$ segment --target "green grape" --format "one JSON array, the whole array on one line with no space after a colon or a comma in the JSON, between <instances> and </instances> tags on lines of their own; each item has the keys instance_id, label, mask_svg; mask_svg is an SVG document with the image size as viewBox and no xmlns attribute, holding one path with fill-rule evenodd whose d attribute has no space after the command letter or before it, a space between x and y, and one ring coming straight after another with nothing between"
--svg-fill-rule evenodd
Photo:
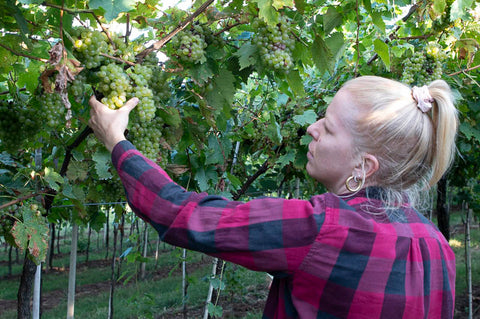
<instances>
[{"instance_id":1,"label":"green grape","mask_svg":"<svg viewBox=\"0 0 480 319\"><path fill-rule=\"evenodd\" d=\"M79 103L83 100L85 92L88 86L87 81L86 75L82 72L82 73L77 74L75 78L69 88L70 88L70 93L74 96L75 100Z\"/></svg>"},{"instance_id":2,"label":"green grape","mask_svg":"<svg viewBox=\"0 0 480 319\"><path fill-rule=\"evenodd\" d=\"M160 141L162 137L162 131L164 123L162 117L155 117L151 122L147 123L138 119L134 117L131 125L129 134L132 134L132 142L136 145L137 149L141 152L147 157L153 160L157 161L160 159L165 160L165 156L162 157L161 154L162 147Z\"/></svg>"},{"instance_id":3,"label":"green grape","mask_svg":"<svg viewBox=\"0 0 480 319\"><path fill-rule=\"evenodd\" d=\"M99 79L98 89L104 96L100 101L112 109L120 108L125 103L127 98L127 94L132 91L132 86L130 82L130 79L121 66L114 63L109 63L111 64L101 66L100 71L96 72Z\"/></svg>"},{"instance_id":4,"label":"green grape","mask_svg":"<svg viewBox=\"0 0 480 319\"><path fill-rule=\"evenodd\" d=\"M0 100L0 143L3 149L11 151L16 151L21 148L24 143L35 136L38 132L42 125L38 113L34 108L30 108L17 103Z\"/></svg>"},{"instance_id":5,"label":"green grape","mask_svg":"<svg viewBox=\"0 0 480 319\"><path fill-rule=\"evenodd\" d=\"M109 48L108 39L106 35L100 31L84 29L81 33L79 38L75 40L74 45L74 52L76 53L76 57L84 64L87 69L91 69L99 67L103 62L105 58L102 54L108 53Z\"/></svg>"},{"instance_id":6,"label":"green grape","mask_svg":"<svg viewBox=\"0 0 480 319\"><path fill-rule=\"evenodd\" d=\"M185 30L179 32L170 42L174 52L173 55L177 57L180 61L194 63L202 63L206 62L205 49L207 46L204 35L193 27L192 28Z\"/></svg>"},{"instance_id":7,"label":"green grape","mask_svg":"<svg viewBox=\"0 0 480 319\"><path fill-rule=\"evenodd\" d=\"M253 43L257 46L261 54L263 63L276 70L288 70L293 66L292 53L295 43L293 37L290 36L289 31L291 27L291 24L287 17L281 16L278 24L274 26L267 25L265 22L257 18L253 21L253 26L257 31L256 35L253 39Z\"/></svg>"},{"instance_id":8,"label":"green grape","mask_svg":"<svg viewBox=\"0 0 480 319\"><path fill-rule=\"evenodd\" d=\"M43 109L45 116L46 123L49 127L53 128L57 128L61 125L63 118L64 120L65 107L59 94L54 92L55 93L44 93L40 98L40 100L43 104Z\"/></svg>"},{"instance_id":9,"label":"green grape","mask_svg":"<svg viewBox=\"0 0 480 319\"><path fill-rule=\"evenodd\" d=\"M422 86L420 85L426 85L437 79L441 79L443 72L443 67L442 63L447 57L446 53L442 49L440 45L433 42L429 42L424 50L418 51L409 59L406 59L403 65L404 68L401 81L407 84Z\"/></svg>"},{"instance_id":10,"label":"green grape","mask_svg":"<svg viewBox=\"0 0 480 319\"><path fill-rule=\"evenodd\" d=\"M158 104L165 100L169 99L170 93L170 88L168 82L167 82L170 75L169 73L163 71L161 67L157 65L152 71L152 76L149 81L149 86L153 93L153 98L156 104Z\"/></svg>"},{"instance_id":11,"label":"green grape","mask_svg":"<svg viewBox=\"0 0 480 319\"><path fill-rule=\"evenodd\" d=\"M150 52L144 59L143 61L143 65L153 66L157 66L159 64L159 60L155 52Z\"/></svg>"}]
</instances>

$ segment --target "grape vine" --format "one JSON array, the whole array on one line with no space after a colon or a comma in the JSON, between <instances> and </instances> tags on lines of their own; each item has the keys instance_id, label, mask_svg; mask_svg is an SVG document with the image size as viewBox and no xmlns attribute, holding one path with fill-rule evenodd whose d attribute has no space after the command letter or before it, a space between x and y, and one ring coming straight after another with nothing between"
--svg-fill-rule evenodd
<instances>
[{"instance_id":1,"label":"grape vine","mask_svg":"<svg viewBox=\"0 0 480 319\"><path fill-rule=\"evenodd\" d=\"M416 51L408 60L407 58L403 65L404 69L401 81L407 84L418 85L425 85L434 80L441 79L443 72L442 62L446 59L447 55L439 45L435 43L428 43L424 50Z\"/></svg>"},{"instance_id":2,"label":"grape vine","mask_svg":"<svg viewBox=\"0 0 480 319\"><path fill-rule=\"evenodd\" d=\"M292 53L294 46L294 38L289 34L291 27L291 23L286 16L281 16L278 24L274 26L267 25L265 22L259 19L255 19L252 25L258 32L253 39L253 43L257 46L260 51L262 57L262 61L269 67L273 68L276 70L287 70L291 68L293 64L292 57Z\"/></svg>"}]
</instances>

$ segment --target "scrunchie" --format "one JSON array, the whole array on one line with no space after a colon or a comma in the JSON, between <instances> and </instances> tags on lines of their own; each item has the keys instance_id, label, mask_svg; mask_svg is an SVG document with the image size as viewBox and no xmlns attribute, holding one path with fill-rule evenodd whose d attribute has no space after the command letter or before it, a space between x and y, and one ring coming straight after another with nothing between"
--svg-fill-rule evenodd
<instances>
[{"instance_id":1,"label":"scrunchie","mask_svg":"<svg viewBox=\"0 0 480 319\"><path fill-rule=\"evenodd\" d=\"M427 86L424 86L420 87L414 86L412 89L412 95L415 100L417 103L417 107L424 113L428 112L432 108L432 104L434 100L430 94Z\"/></svg>"}]
</instances>

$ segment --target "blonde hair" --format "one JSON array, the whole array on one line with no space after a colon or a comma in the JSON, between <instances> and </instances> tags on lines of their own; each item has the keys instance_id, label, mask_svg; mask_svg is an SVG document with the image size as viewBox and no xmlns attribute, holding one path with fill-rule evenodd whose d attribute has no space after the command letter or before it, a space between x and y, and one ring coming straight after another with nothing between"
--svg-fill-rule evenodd
<instances>
[{"instance_id":1,"label":"blonde hair","mask_svg":"<svg viewBox=\"0 0 480 319\"><path fill-rule=\"evenodd\" d=\"M356 151L360 154L364 152L375 155L379 163L379 170L371 176L373 184L382 188L387 191L390 204L401 202L405 194L415 203L420 190L428 190L431 186L435 185L448 169L452 162L455 154L455 140L458 124L457 111L453 103L453 98L450 88L444 80L437 80L428 85L428 91L433 99L432 108L429 112L423 113L417 106L417 102L412 96L411 88L397 81L375 76L364 76L349 81L341 88L348 91L353 103L359 108L359 115L357 119L352 125L352 130Z\"/></svg>"}]
</instances>

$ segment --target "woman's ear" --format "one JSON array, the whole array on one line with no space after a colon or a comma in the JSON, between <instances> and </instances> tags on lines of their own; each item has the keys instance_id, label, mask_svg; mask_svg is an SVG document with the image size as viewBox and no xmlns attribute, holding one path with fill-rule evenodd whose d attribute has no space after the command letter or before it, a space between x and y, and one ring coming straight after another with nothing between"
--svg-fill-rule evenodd
<instances>
[{"instance_id":1,"label":"woman's ear","mask_svg":"<svg viewBox=\"0 0 480 319\"><path fill-rule=\"evenodd\" d=\"M354 167L354 176L355 176L363 177L365 173L365 179L366 179L373 175L379 168L379 163L377 159L374 155L366 153L362 158L364 160Z\"/></svg>"}]
</instances>

